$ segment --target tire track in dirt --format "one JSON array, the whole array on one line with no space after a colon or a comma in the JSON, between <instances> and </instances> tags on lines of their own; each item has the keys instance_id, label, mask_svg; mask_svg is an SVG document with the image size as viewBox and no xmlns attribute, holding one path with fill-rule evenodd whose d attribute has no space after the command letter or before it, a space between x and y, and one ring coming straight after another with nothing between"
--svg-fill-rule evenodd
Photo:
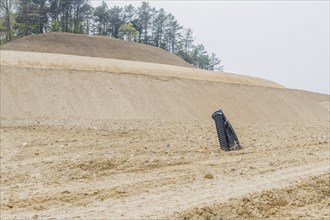
<instances>
[{"instance_id":1,"label":"tire track in dirt","mask_svg":"<svg viewBox=\"0 0 330 220\"><path fill-rule=\"evenodd\" d=\"M330 215L329 209L330 197L330 186L329 177L330 173L311 177L301 182L284 188L267 190L263 191L260 193L249 194L243 197L236 199L231 199L227 202L192 209L179 214L171 218L186 219L222 219L226 220L233 219L329 219Z\"/></svg>"},{"instance_id":2,"label":"tire track in dirt","mask_svg":"<svg viewBox=\"0 0 330 220\"><path fill-rule=\"evenodd\" d=\"M320 123L305 125L290 123L266 124L262 123L250 124L239 124L235 127L243 146L243 150L232 152L219 151L219 146L213 124L196 122L163 122L155 121L145 122L132 120L112 122L103 127L92 123L92 127L70 126L26 125L17 127L9 125L1 128L1 166L1 217L6 218L34 217L36 214L40 218L101 218L105 216L116 218L163 218L195 207L208 206L265 189L280 188L287 186L310 176L321 174L329 169L329 140L328 125ZM203 179L206 173L211 173L215 179Z\"/></svg>"}]
</instances>

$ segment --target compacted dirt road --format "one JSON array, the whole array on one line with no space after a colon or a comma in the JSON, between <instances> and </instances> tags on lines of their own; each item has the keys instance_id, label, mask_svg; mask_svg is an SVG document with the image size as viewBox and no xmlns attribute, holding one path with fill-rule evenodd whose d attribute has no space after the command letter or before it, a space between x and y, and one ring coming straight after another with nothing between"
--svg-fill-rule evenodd
<instances>
[{"instance_id":1,"label":"compacted dirt road","mask_svg":"<svg viewBox=\"0 0 330 220\"><path fill-rule=\"evenodd\" d=\"M329 219L329 127L327 123L308 124L286 123L256 123L234 124L243 147L241 151L226 152L220 151L213 120L205 122L197 121L188 122L137 120L95 121L42 121L2 121L1 130L1 219L30 218L98 219L193 218L213 218L217 219L248 218L289 218Z\"/></svg>"}]
</instances>

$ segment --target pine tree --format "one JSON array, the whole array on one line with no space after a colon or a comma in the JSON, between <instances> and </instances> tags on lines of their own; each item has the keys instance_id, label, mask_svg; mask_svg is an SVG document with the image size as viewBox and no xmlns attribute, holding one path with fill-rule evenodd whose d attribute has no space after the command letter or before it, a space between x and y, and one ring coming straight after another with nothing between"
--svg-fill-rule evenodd
<instances>
[{"instance_id":1,"label":"pine tree","mask_svg":"<svg viewBox=\"0 0 330 220\"><path fill-rule=\"evenodd\" d=\"M49 18L51 19L50 22L51 29L50 31L54 32L58 32L59 30L59 13L60 15L59 6L59 0L49 0Z\"/></svg>"},{"instance_id":2,"label":"pine tree","mask_svg":"<svg viewBox=\"0 0 330 220\"><path fill-rule=\"evenodd\" d=\"M141 29L140 33L142 34L143 32L143 41L146 45L148 42L148 33L151 20L152 14L151 15L152 9L148 2L142 2L142 4L138 9L138 18L141 25Z\"/></svg>"},{"instance_id":3,"label":"pine tree","mask_svg":"<svg viewBox=\"0 0 330 220\"><path fill-rule=\"evenodd\" d=\"M156 11L155 18L153 22L153 29L154 37L153 42L154 40L154 45L158 47L161 47L163 39L165 24L166 20L166 16L167 16L165 11L163 10L165 9L161 9L158 11Z\"/></svg>"},{"instance_id":4,"label":"pine tree","mask_svg":"<svg viewBox=\"0 0 330 220\"><path fill-rule=\"evenodd\" d=\"M16 21L18 25L18 35L21 36L25 36L33 34L31 33L36 33L38 32L39 16L39 8L37 4L35 4L33 0L18 0L17 3L17 14Z\"/></svg>"},{"instance_id":5,"label":"pine tree","mask_svg":"<svg viewBox=\"0 0 330 220\"><path fill-rule=\"evenodd\" d=\"M172 14L170 12L167 17L166 30L165 28L166 34L165 33L166 45L166 50L171 51L169 52L176 53L177 51L177 44L182 36L181 33L181 31L183 28L178 22Z\"/></svg>"},{"instance_id":6,"label":"pine tree","mask_svg":"<svg viewBox=\"0 0 330 220\"><path fill-rule=\"evenodd\" d=\"M109 33L109 31L107 27L110 18L107 4L103 1L100 6L96 7L94 13L95 18L95 22L97 25L97 33L100 35L108 35Z\"/></svg>"},{"instance_id":7,"label":"pine tree","mask_svg":"<svg viewBox=\"0 0 330 220\"><path fill-rule=\"evenodd\" d=\"M109 23L111 35L112 37L117 38L119 37L119 30L122 24L124 23L123 18L123 9L119 7L115 6L109 10Z\"/></svg>"},{"instance_id":8,"label":"pine tree","mask_svg":"<svg viewBox=\"0 0 330 220\"><path fill-rule=\"evenodd\" d=\"M126 6L124 6L124 14L123 18L124 22L128 23L132 23L133 20L136 19L136 10L131 3L130 5Z\"/></svg>"},{"instance_id":9,"label":"pine tree","mask_svg":"<svg viewBox=\"0 0 330 220\"><path fill-rule=\"evenodd\" d=\"M3 32L4 34L4 42L8 42L12 40L13 38L13 31L14 33L13 25L14 21L13 20L14 15L13 11L14 7L14 2L9 0L1 0L0 3L0 12L1 18L0 23L1 21L0 29L2 34ZM1 39L0 39L2 44L3 40ZM2 37L3 35L1 34L0 37Z\"/></svg>"}]
</instances>

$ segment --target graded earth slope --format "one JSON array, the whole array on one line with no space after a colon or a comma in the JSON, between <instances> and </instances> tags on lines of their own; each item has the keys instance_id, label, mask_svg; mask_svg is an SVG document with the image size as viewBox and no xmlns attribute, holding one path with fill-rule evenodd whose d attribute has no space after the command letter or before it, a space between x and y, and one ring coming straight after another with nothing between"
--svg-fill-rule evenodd
<instances>
[{"instance_id":1,"label":"graded earth slope","mask_svg":"<svg viewBox=\"0 0 330 220\"><path fill-rule=\"evenodd\" d=\"M285 89L276 83L256 78L223 73L215 73L188 68L148 63L115 60L100 58L91 58L67 55L9 51L2 51L1 62L1 119L91 119L137 119L200 120L209 119L213 111L222 108L233 120L242 121L265 121L269 122L284 121L322 121L327 120L329 112L322 105L328 101L329 96L303 91Z\"/></svg>"},{"instance_id":2,"label":"graded earth slope","mask_svg":"<svg viewBox=\"0 0 330 220\"><path fill-rule=\"evenodd\" d=\"M94 57L98 57L146 62L188 67L192 67L191 65L179 57L162 49L149 45L125 41L107 37L65 33L48 33L44 34L27 36L0 46L0 50L8 50L25 51L49 53L67 54Z\"/></svg>"},{"instance_id":3,"label":"graded earth slope","mask_svg":"<svg viewBox=\"0 0 330 220\"><path fill-rule=\"evenodd\" d=\"M276 83L261 79L233 74L208 72L195 69L162 64L84 56L1 50L1 70L0 185L0 219L7 219L182 219L231 219L235 218L254 219L272 218L277 219L329 219L329 121L329 96L305 91L287 89ZM235 129L243 147L240 151L220 151L214 123L210 116L217 108L222 108Z\"/></svg>"}]
</instances>

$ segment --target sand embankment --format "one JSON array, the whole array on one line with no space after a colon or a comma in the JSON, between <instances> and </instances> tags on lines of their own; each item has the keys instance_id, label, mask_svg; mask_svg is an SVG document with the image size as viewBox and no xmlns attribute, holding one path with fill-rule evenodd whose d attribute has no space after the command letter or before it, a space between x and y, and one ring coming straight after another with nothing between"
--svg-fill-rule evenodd
<instances>
[{"instance_id":1,"label":"sand embankment","mask_svg":"<svg viewBox=\"0 0 330 220\"><path fill-rule=\"evenodd\" d=\"M318 121L327 120L329 112L320 106L329 100L329 96L305 91L285 89L273 82L256 78L224 73L215 73L188 68L156 64L111 59L91 58L67 55L8 51L1 51L1 119L8 119L53 119L151 119L182 120L182 119L197 120L210 119L211 113L220 107L229 115L232 120L241 121L265 121L269 122L310 121Z\"/></svg>"},{"instance_id":2,"label":"sand embankment","mask_svg":"<svg viewBox=\"0 0 330 220\"><path fill-rule=\"evenodd\" d=\"M192 65L188 63L181 58L165 50L152 46L140 43L130 42L103 36L95 36L79 34L65 33L44 33L46 34L33 35L27 36L5 44L0 46L1 51L2 50L25 51L36 52L62 54L66 54L93 57L117 59L164 64L187 67L192 67Z\"/></svg>"},{"instance_id":3,"label":"sand embankment","mask_svg":"<svg viewBox=\"0 0 330 220\"><path fill-rule=\"evenodd\" d=\"M230 115L237 120L260 121L278 121L319 120L326 119L328 112L318 104L327 101L328 96L309 92L274 88L276 84L265 80L228 74L218 74L187 68L128 61L49 54L6 51L2 51L1 62L2 67L1 76L1 117L14 119L33 118L77 118L100 119L171 119L175 120L184 118L195 119L207 118L216 109L221 107Z\"/></svg>"}]
</instances>

